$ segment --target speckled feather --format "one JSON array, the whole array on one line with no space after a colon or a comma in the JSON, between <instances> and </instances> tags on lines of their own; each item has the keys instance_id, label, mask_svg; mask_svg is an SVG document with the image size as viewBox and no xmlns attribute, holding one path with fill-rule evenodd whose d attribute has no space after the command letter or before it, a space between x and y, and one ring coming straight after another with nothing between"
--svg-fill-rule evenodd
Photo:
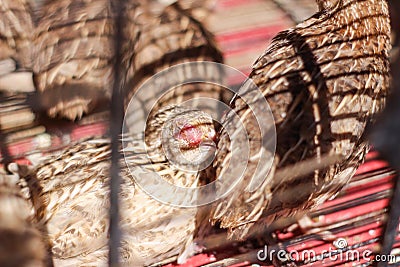
<instances>
[{"instance_id":1,"label":"speckled feather","mask_svg":"<svg viewBox=\"0 0 400 267\"><path fill-rule=\"evenodd\" d=\"M24 177L30 189L38 223L43 226L44 234L48 238L51 245L55 266L107 266L107 255L108 229L109 225L108 212L109 205L108 198L108 190L110 161L110 143L108 139L97 139L83 142L72 146L57 156L41 164ZM159 202L147 195L135 182L125 162L121 162L122 170L121 175L123 182L120 196L121 206L121 220L120 224L123 235L122 241L121 256L123 264L127 266L139 266L152 264L165 259L179 255L186 258L185 249L190 249L195 225L196 208L179 208ZM130 136L128 146L124 148L126 157L126 162L131 165L139 165L151 171L156 171L166 180L179 186L190 187L197 186L198 181L194 173L185 172L170 166L162 152L159 141L147 146L147 151L152 157L153 166L148 162L141 136ZM184 115L195 127L199 123L204 123L204 118L212 128L212 121L210 117L197 116L197 112ZM177 108L172 109L168 107L160 110L156 115L162 113L166 114L165 119L171 120L182 111ZM156 120L152 120L149 124L148 132L160 131L161 127Z\"/></svg>"},{"instance_id":2,"label":"speckled feather","mask_svg":"<svg viewBox=\"0 0 400 267\"><path fill-rule=\"evenodd\" d=\"M43 3L38 10L36 17L38 21L35 52L37 56L34 66L36 88L41 94L41 105L51 117L59 116L74 120L89 112L97 105L103 101L108 100L111 94L112 80L113 39L115 35L112 10L108 0L76 1L65 0L61 1L48 0ZM204 28L202 24L191 16L190 5L181 8L180 1L168 6L157 1L141 1L124 1L123 15L124 25L121 51L123 59L121 70L125 81L126 103L144 81L158 72L168 67L182 62L207 60L217 62L222 62L222 56L215 43L212 35ZM186 85L182 90L176 90L162 103L180 103L183 99L192 98L197 95L219 98L214 86L209 85L199 93L195 86ZM219 73L211 69L210 73Z\"/></svg>"},{"instance_id":3,"label":"speckled feather","mask_svg":"<svg viewBox=\"0 0 400 267\"><path fill-rule=\"evenodd\" d=\"M129 102L132 96L145 81L157 73L174 65L187 62L202 61L222 62L222 55L215 42L214 37L207 29L188 12L180 6L180 1L168 6L161 5L156 1L148 1L140 0L125 3L125 12L126 23L124 29L124 35L127 41L122 45L123 63L123 69L126 74L126 82L125 86L126 96L125 101ZM207 97L215 99L221 99L221 88L211 84L188 84L179 86L163 97L155 96L156 90L148 90L146 96L142 100L144 106L152 106L158 97L158 104L153 108L157 109L161 105L180 103L186 100L201 97ZM221 71L215 68L201 66L197 69L186 67L182 77L182 82L189 80L193 75L204 74L200 78L221 83ZM192 106L203 110L208 109L215 110L214 104L209 101L203 106L195 102ZM167 79L163 80L159 77L156 82L167 86L172 82Z\"/></svg>"},{"instance_id":4,"label":"speckled feather","mask_svg":"<svg viewBox=\"0 0 400 267\"><path fill-rule=\"evenodd\" d=\"M263 93L270 106L274 116L277 133L277 145L273 167L261 186L254 192L243 192L250 181L257 165L260 149L260 133L257 124L248 107L239 97L235 98L232 103L234 111L238 113L249 135L251 151L248 169L242 182L229 197L215 205L211 217L212 222L219 221L224 228L229 228L232 235L243 238L254 223L258 220L265 225L269 224L278 217L292 215L299 211L313 208L337 193L349 180L363 159L368 146L363 136L365 127L384 106L389 87L389 72L390 28L388 7L386 1L376 0L342 0L330 1L318 0L320 12L291 29L278 34L266 50L254 64L250 76ZM282 169L305 160L315 159L318 163L325 155L338 155L342 160L325 168L314 170L312 174L299 177L289 182L290 178L274 175ZM217 179L225 172L231 155L230 140L226 133L222 132L218 147L218 153L214 165ZM230 119L231 113L224 119L226 124ZM294 167L291 171L295 174L298 170Z\"/></svg>"},{"instance_id":5,"label":"speckled feather","mask_svg":"<svg viewBox=\"0 0 400 267\"><path fill-rule=\"evenodd\" d=\"M91 111L99 102L107 100L111 96L112 80L112 64L114 56L113 45L113 38L115 34L114 21L110 2L106 0L77 1L65 0L47 0L38 6L35 16L37 23L35 34L35 46L34 77L36 88L40 94L41 105L52 118L57 116L74 120L80 118L83 114Z\"/></svg>"}]
</instances>

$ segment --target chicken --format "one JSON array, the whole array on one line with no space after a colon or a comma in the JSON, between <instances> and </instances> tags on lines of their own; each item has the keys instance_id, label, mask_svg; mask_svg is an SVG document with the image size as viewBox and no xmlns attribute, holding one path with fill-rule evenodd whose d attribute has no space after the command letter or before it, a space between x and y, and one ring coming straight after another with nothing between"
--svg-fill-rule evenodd
<instances>
[{"instance_id":1,"label":"chicken","mask_svg":"<svg viewBox=\"0 0 400 267\"><path fill-rule=\"evenodd\" d=\"M296 26L277 35L267 49L254 63L250 77L260 90L263 96L251 100L252 92L251 87L243 86L231 103L232 108L223 121L223 128L235 128L230 124L235 114L239 115L248 135L249 145L249 156L246 161L248 165L239 183L229 195L215 204L210 215L211 222L220 222L221 227L229 229L232 237L244 238L254 224L267 226L278 217L291 215L317 207L321 203L335 195L348 182L363 159L369 146L364 138L365 129L375 116L384 106L389 88L390 21L387 0L317 0L319 12ZM219 181L229 174L230 165L239 164L232 161L234 153L245 155L243 146L231 147L235 134L230 140L226 130L222 130L218 145L216 158L213 164L217 188L223 186ZM252 110L262 108L258 105L265 99L269 103L275 123L260 125ZM274 155L273 135L268 135L276 129L276 150ZM255 181L261 181L259 186L253 190L247 187ZM309 168L311 173L303 170L300 166ZM267 110L261 111L265 115L269 114Z\"/></svg>"},{"instance_id":2,"label":"chicken","mask_svg":"<svg viewBox=\"0 0 400 267\"><path fill-rule=\"evenodd\" d=\"M147 266L180 254L179 262L190 254L195 224L196 208L184 208L161 202L146 193L143 188L157 186L144 174L134 172L137 167L146 173L157 174L166 181L180 187L197 187L198 181L195 172L185 169L194 160L199 161L206 160L215 151L210 148L215 136L212 118L205 113L197 110L189 110L175 106L167 106L156 112L148 122L145 135L124 136L124 148L125 162L121 162L122 191L120 195L121 207L121 216L120 225L122 232L121 260L125 266ZM109 197L110 140L106 139L96 139L79 143L68 148L59 155L44 162L25 175L21 179L26 181L31 194L37 220L45 238L49 240L55 266L107 266L109 221L108 217ZM171 164L164 152L168 147L180 155L176 160L178 166ZM156 189L164 196L175 199L180 198L159 185ZM189 196L195 200L196 195ZM207 144L205 150L202 144ZM137 179L141 181L138 187Z\"/></svg>"}]
</instances>

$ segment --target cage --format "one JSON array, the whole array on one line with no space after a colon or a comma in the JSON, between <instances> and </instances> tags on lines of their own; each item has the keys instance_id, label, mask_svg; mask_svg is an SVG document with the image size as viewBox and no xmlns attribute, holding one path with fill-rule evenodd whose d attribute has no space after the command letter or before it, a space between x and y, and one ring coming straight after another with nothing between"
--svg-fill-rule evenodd
<instances>
[{"instance_id":1,"label":"cage","mask_svg":"<svg viewBox=\"0 0 400 267\"><path fill-rule=\"evenodd\" d=\"M263 236L268 234L260 230L256 236L243 241L227 240L225 231L217 230L205 238L204 245L207 249L188 259L186 263L181 265L176 264L173 259L161 262L162 266L238 266L369 266L379 264L379 257L386 256L390 266L397 266L400 259L399 227L390 255L380 255L384 232L390 208L393 189L396 179L396 172L379 155L378 151L372 150L367 156L365 163L359 167L350 184L335 198L325 203L318 209L309 214L310 219L319 226L314 229L309 229L306 233L290 228L296 221L292 219L282 219L274 223L269 230L275 239L267 244ZM12 162L23 164L29 164L38 157L56 154L68 145L85 139L102 136L109 131L108 121L109 115L107 106L100 107L77 122L70 122L63 120L54 120L41 116L37 116L34 108L37 100L34 92L15 93L11 92L3 92L0 96L0 123L1 129L0 138L2 167ZM295 1L291 0L218 0L213 8L213 13L204 21L210 30L214 34L225 58L225 63L249 75L251 64L264 49L269 41L279 32L292 26L315 13L317 7L314 0ZM230 85L235 86L241 79L231 76ZM394 49L392 61L396 64L396 54ZM394 16L394 27L398 26ZM397 44L395 40L394 44L395 50Z\"/></svg>"}]
</instances>

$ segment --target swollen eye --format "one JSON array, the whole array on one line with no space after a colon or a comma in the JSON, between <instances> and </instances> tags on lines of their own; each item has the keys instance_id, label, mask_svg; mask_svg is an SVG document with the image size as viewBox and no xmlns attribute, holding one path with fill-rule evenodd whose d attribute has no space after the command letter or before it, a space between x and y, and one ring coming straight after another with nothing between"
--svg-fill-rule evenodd
<instances>
[{"instance_id":1,"label":"swollen eye","mask_svg":"<svg viewBox=\"0 0 400 267\"><path fill-rule=\"evenodd\" d=\"M189 146L191 147L195 147L199 145L202 141L202 137L203 135L202 131L197 128L197 127L190 125L186 125L180 129L178 133L176 133L175 138L182 140L183 140L188 143Z\"/></svg>"}]
</instances>

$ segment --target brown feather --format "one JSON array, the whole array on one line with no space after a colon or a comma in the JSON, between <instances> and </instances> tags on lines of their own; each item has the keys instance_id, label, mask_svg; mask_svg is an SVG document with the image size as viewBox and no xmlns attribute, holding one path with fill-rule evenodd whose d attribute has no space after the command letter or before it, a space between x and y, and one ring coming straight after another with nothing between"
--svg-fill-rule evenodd
<instances>
[{"instance_id":1,"label":"brown feather","mask_svg":"<svg viewBox=\"0 0 400 267\"><path fill-rule=\"evenodd\" d=\"M211 216L212 221L220 221L222 227L230 229L233 234L243 238L254 223L262 217L261 222L268 224L279 216L287 216L300 210L313 208L332 196L346 184L362 161L367 150L367 144L363 137L365 127L384 106L389 87L389 71L390 29L388 7L386 1L376 0L348 0L326 1L318 1L321 11L295 27L280 33L275 37L270 45L254 64L250 77L261 90L271 108L275 120L277 135L275 162L272 170L262 185L253 193L243 191L251 180L258 161L254 159L262 148L260 132L257 122L246 104L238 96L233 102L233 108L239 115L246 128L250 142L250 155L253 159L249 164L243 180L231 195L216 205ZM294 179L273 173L305 160L314 159L318 163L324 156L339 155L341 160L313 170L310 175L302 175ZM231 155L230 141L227 133L223 131L218 146L218 153L215 164L217 179L228 166L221 163ZM296 176L297 168L293 167L291 177ZM224 123L229 123L230 117L229 113Z\"/></svg>"},{"instance_id":2,"label":"brown feather","mask_svg":"<svg viewBox=\"0 0 400 267\"><path fill-rule=\"evenodd\" d=\"M18 177L11 175L7 175L0 169L0 203L1 207L0 214L0 234L2 238L0 240L0 266L20 267L47 266L47 255L46 246L43 238L34 219L34 210L28 198L23 193L18 182Z\"/></svg>"},{"instance_id":3,"label":"brown feather","mask_svg":"<svg viewBox=\"0 0 400 267\"><path fill-rule=\"evenodd\" d=\"M51 117L63 117L74 120L89 112L98 104L106 100L111 96L112 76L112 62L114 57L113 44L113 38L115 31L112 11L109 1L103 0L86 1L82 0L75 1L65 0L46 0L39 7L36 15L37 25L35 41L34 77L36 88L40 92L41 105Z\"/></svg>"},{"instance_id":4,"label":"brown feather","mask_svg":"<svg viewBox=\"0 0 400 267\"><path fill-rule=\"evenodd\" d=\"M107 266L107 261L109 191L110 143L109 139L97 139L74 144L59 155L44 162L23 177L27 182L38 222L41 226L43 233L50 241L55 266ZM164 123L179 116L195 127L208 122L206 131L212 127L211 117L204 117L196 111L187 112L177 107L168 107L156 113L156 118L165 118L161 122L153 118L149 120L148 130L153 143L145 147L142 135L129 137L129 143L125 150L125 159L121 163L122 191L120 195L122 240L121 257L122 263L127 266L146 266L182 254L185 258L192 242L195 223L196 208L183 208L159 202L150 196L137 185L128 166L140 166L152 172L156 171L167 181L181 187L196 187L198 182L195 173L183 171L169 164L158 141L160 136L150 134L160 130ZM148 161L148 155L150 154L153 164Z\"/></svg>"},{"instance_id":5,"label":"brown feather","mask_svg":"<svg viewBox=\"0 0 400 267\"><path fill-rule=\"evenodd\" d=\"M123 68L126 72L125 99L127 104L145 81L157 73L177 64L196 61L203 61L222 62L222 55L217 46L213 36L200 22L195 19L177 3L165 7L155 2L142 0L128 3L126 7L126 25L124 29L124 34L127 41L123 45ZM157 90L148 90L144 98L138 101L144 101L143 105L148 108L152 107L154 103L159 102L154 108L169 104L181 103L186 100L201 97L209 97L215 99L221 99L221 87L209 84L202 83L200 84L191 84L179 86L161 98L157 93ZM206 70L201 66L197 69L185 68L185 73L182 82L199 73L206 73L201 78L221 83L221 71L211 66ZM205 106L195 103L194 107L204 110L215 110L215 103L209 103ZM168 85L171 81L158 78L156 83Z\"/></svg>"}]
</instances>

